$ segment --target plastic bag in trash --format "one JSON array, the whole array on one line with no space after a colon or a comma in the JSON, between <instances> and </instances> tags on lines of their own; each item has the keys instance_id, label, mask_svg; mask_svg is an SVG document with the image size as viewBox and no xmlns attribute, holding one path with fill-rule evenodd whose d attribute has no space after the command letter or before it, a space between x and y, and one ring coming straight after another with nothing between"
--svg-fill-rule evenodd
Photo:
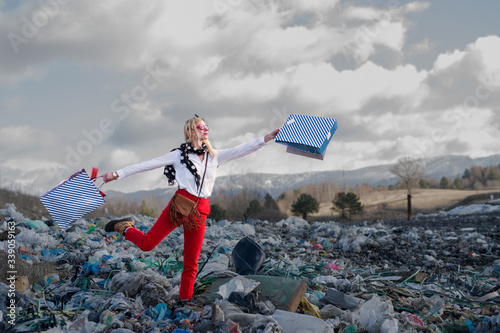
<instances>
[{"instance_id":1,"label":"plastic bag in trash","mask_svg":"<svg viewBox=\"0 0 500 333\"><path fill-rule=\"evenodd\" d=\"M135 297L140 296L145 306L154 306L159 302L163 301L164 302L168 301L169 297L169 291L172 287L169 281L163 276L152 270L148 269L148 270L129 273L125 272L122 272L114 276L111 282L111 290L114 292L121 292L128 295L128 297Z\"/></svg>"},{"instance_id":2,"label":"plastic bag in trash","mask_svg":"<svg viewBox=\"0 0 500 333\"><path fill-rule=\"evenodd\" d=\"M221 286L220 287L218 292L224 299L228 299L232 292L241 292L244 294L250 293L252 291L261 283L250 279L248 279L242 276L238 276L233 278L227 283Z\"/></svg>"},{"instance_id":3,"label":"plastic bag in trash","mask_svg":"<svg viewBox=\"0 0 500 333\"><path fill-rule=\"evenodd\" d=\"M283 330L285 332L291 332L314 333L333 333L334 331L326 322L320 319L313 316L302 314L294 313L287 311L281 310L277 310L271 317L276 320Z\"/></svg>"},{"instance_id":4,"label":"plastic bag in trash","mask_svg":"<svg viewBox=\"0 0 500 333\"><path fill-rule=\"evenodd\" d=\"M374 295L371 299L362 305L359 310L358 322L367 332L372 333L380 332L397 333L398 331L398 321L393 318L394 309L390 301L383 302L378 295Z\"/></svg>"}]
</instances>

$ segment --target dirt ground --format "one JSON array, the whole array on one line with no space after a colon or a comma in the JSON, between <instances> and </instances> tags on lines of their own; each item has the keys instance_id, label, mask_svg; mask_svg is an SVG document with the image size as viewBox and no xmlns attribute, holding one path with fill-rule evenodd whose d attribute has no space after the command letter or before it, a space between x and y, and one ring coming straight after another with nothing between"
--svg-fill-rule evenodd
<instances>
[{"instance_id":1,"label":"dirt ground","mask_svg":"<svg viewBox=\"0 0 500 333\"><path fill-rule=\"evenodd\" d=\"M420 255L432 251L436 254L436 259L443 261L443 265L440 269L464 268L479 271L485 267L491 266L494 261L500 259L500 248L496 245L500 243L500 217L497 213L488 215L467 215L463 216L453 215L420 216L409 220L404 218L359 222L352 222L350 226L361 225L366 226L385 225L391 233L402 235L393 243L389 243L385 247L369 249L364 254L348 253L341 253L358 264L362 266L371 264L386 265L393 267L410 266L417 267L423 265L424 261L419 262ZM472 238L479 234L484 236L485 243L467 242L468 238ZM415 239L409 239L408 235L415 232Z\"/></svg>"},{"instance_id":2,"label":"dirt ground","mask_svg":"<svg viewBox=\"0 0 500 333\"><path fill-rule=\"evenodd\" d=\"M396 190L390 191L373 192L369 194L360 196L360 200L364 207L363 213L353 217L353 220L358 221L379 219L402 218L407 216L407 190ZM449 208L468 197L484 194L488 197L490 193L498 193L498 190L491 190L493 189L479 191L465 190L461 191L455 190L429 189L417 189L412 191L412 215L420 213L424 214L435 213ZM310 215L313 217L326 216L338 217L340 215L333 211L331 202L325 202L320 204L320 209L318 213ZM498 199L498 194L493 196Z\"/></svg>"}]
</instances>

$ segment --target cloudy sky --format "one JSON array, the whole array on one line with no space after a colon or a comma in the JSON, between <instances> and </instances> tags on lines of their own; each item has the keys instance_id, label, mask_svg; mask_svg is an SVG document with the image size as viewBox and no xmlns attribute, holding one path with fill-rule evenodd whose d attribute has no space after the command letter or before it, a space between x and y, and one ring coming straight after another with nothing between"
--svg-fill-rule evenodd
<instances>
[{"instance_id":1,"label":"cloudy sky","mask_svg":"<svg viewBox=\"0 0 500 333\"><path fill-rule=\"evenodd\" d=\"M210 125L210 139L216 148L228 148L257 138L282 125L290 113L336 118L339 128L328 148L324 161L286 154L284 146L272 143L255 154L220 167L219 175L253 172L278 173L300 173L313 170L350 170L372 165L393 163L403 156L430 157L450 154L477 157L499 154L500 103L500 2L481 0L384 1L304 0L144 0L44 0L36 1L0 0L0 185L36 192L47 190L77 170L97 167L104 172L163 155L183 141L183 122L197 113ZM125 191L144 190L168 186L161 169L104 186L109 189Z\"/></svg>"}]
</instances>

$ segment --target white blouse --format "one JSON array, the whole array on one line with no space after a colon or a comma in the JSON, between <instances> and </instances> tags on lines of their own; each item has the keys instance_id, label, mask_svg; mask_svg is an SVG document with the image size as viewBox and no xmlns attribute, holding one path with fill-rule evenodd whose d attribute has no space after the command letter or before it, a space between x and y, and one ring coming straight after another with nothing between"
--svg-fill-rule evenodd
<instances>
[{"instance_id":1,"label":"white blouse","mask_svg":"<svg viewBox=\"0 0 500 333\"><path fill-rule=\"evenodd\" d=\"M169 165L173 165L176 171L175 178L180 189L184 189L193 195L198 196L198 192L194 175L188 169L188 168L180 163L181 155L180 150L174 150L162 156L150 160L125 167L117 171L120 180L137 173L151 170ZM217 167L227 162L247 155L265 146L264 136L251 142L237 146L233 148L222 150L215 150L217 156L213 157L209 154L205 154L205 159L208 155L207 169L204 182L203 187L199 196L202 198L207 198L211 195L215 182ZM200 184L205 168L205 160L201 161L197 155L191 153L187 155L196 167L197 171L200 176Z\"/></svg>"}]
</instances>

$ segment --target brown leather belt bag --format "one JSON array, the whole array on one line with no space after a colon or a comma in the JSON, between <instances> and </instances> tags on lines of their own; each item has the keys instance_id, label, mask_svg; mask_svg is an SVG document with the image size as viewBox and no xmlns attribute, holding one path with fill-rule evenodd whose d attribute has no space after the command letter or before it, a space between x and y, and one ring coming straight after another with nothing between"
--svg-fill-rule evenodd
<instances>
[{"instance_id":1,"label":"brown leather belt bag","mask_svg":"<svg viewBox=\"0 0 500 333\"><path fill-rule=\"evenodd\" d=\"M169 204L169 208L170 220L173 225L177 227L177 226L184 225L184 228L191 230L192 229L198 229L202 222L200 213L197 208L200 193L203 185L207 167L208 159L208 154L206 154L205 159L205 168L202 180L196 202L182 195L176 193L172 198Z\"/></svg>"}]
</instances>

